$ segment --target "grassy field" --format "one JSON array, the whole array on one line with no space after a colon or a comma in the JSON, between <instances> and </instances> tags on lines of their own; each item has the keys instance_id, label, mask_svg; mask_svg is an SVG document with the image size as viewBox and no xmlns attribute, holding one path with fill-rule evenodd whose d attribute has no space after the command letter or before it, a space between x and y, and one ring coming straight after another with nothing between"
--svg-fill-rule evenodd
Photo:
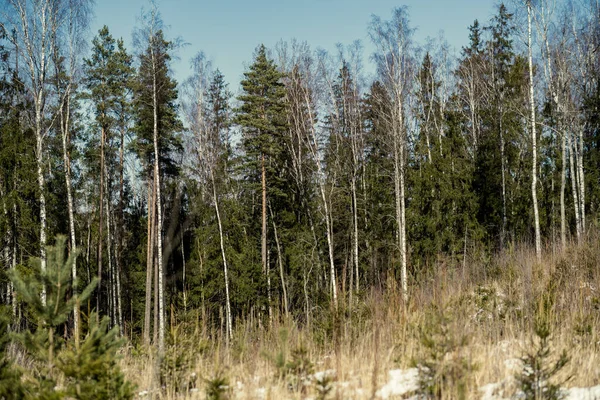
<instances>
[{"instance_id":1,"label":"grassy field","mask_svg":"<svg viewBox=\"0 0 600 400\"><path fill-rule=\"evenodd\" d=\"M291 399L314 398L348 399L399 398L422 395L432 398L507 398L517 395L527 397L527 388L537 389L539 398L552 398L552 386L589 388L600 384L600 292L600 242L594 237L584 244L571 246L564 251L558 246L547 247L542 262L538 263L532 250L526 246L516 246L493 257L475 256L454 265L442 259L429 273L416 277L408 301L404 302L399 290L390 279L385 291L365 293L340 305L338 310L315 310L308 323L298 324L283 317L274 317L270 323L261 325L251 318L246 321L237 321L233 340L226 341L221 330L210 330L194 317L173 323L163 371L164 378L160 385L152 355L128 347L121 362L128 378L137 384L140 398L158 394L165 399L188 398ZM544 328L548 331L547 347L541 346ZM579 398L583 396L563 391L555 394Z\"/></svg>"}]
</instances>

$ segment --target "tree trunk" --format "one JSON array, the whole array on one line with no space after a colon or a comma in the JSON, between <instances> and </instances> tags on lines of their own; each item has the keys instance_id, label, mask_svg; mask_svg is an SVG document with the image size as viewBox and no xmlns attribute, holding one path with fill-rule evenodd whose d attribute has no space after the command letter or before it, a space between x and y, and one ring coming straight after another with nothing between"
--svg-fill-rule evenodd
<instances>
[{"instance_id":1,"label":"tree trunk","mask_svg":"<svg viewBox=\"0 0 600 400\"><path fill-rule=\"evenodd\" d=\"M571 180L573 197L575 217L576 221L576 231L578 243L581 243L581 225L579 205L578 196L577 173L574 166L574 150L575 144L572 143L571 134L570 132L567 133L567 146L569 150L569 158L570 176Z\"/></svg>"},{"instance_id":2,"label":"tree trunk","mask_svg":"<svg viewBox=\"0 0 600 400\"><path fill-rule=\"evenodd\" d=\"M565 201L566 179L567 157L567 145L566 132L562 132L562 154L561 177L560 207L561 223L561 238L562 250L565 251L567 243L566 228L566 210Z\"/></svg>"},{"instance_id":3,"label":"tree trunk","mask_svg":"<svg viewBox=\"0 0 600 400\"><path fill-rule=\"evenodd\" d=\"M124 161L124 142L125 130L124 125L121 127L119 156L119 193L118 216L118 223L116 229L117 233L116 248L116 256L115 260L116 264L116 274L118 313L119 328L122 336L124 333L122 307L121 285L120 276L122 269L122 250L124 243Z\"/></svg>"},{"instance_id":4,"label":"tree trunk","mask_svg":"<svg viewBox=\"0 0 600 400\"><path fill-rule=\"evenodd\" d=\"M529 75L530 115L531 115L532 149L532 199L534 211L535 246L537 259L538 263L541 262L541 238L538 206L537 193L537 137L536 130L535 107L533 71L532 48L531 15L532 11L531 0L528 0L527 4L528 14L528 53Z\"/></svg>"},{"instance_id":5,"label":"tree trunk","mask_svg":"<svg viewBox=\"0 0 600 400\"><path fill-rule=\"evenodd\" d=\"M397 114L393 123L393 136L394 178L395 208L397 231L396 237L400 256L400 267L402 292L404 301L408 301L407 268L406 244L405 209L405 193L404 170L404 151L403 114L402 105L398 99L398 104L396 110Z\"/></svg>"},{"instance_id":6,"label":"tree trunk","mask_svg":"<svg viewBox=\"0 0 600 400\"><path fill-rule=\"evenodd\" d=\"M72 285L73 295L76 296L78 287L77 276L77 252L76 237L74 215L74 204L72 191L71 174L71 160L69 148L70 142L70 136L69 132L70 126L70 95L67 91L66 98L66 110L60 112L62 132L63 159L65 166L65 181L67 192L67 198L69 225L69 229L71 245L71 252L75 255L72 267ZM79 305L78 301L74 308L74 334L76 343L79 343Z\"/></svg>"},{"instance_id":7,"label":"tree trunk","mask_svg":"<svg viewBox=\"0 0 600 400\"><path fill-rule=\"evenodd\" d=\"M351 182L352 200L353 222L353 257L355 272L354 276L355 278L355 289L358 294L359 288L359 250L358 227L358 213L356 179L357 178L353 177Z\"/></svg>"},{"instance_id":8,"label":"tree trunk","mask_svg":"<svg viewBox=\"0 0 600 400\"><path fill-rule=\"evenodd\" d=\"M233 339L232 330L232 321L231 308L229 286L229 281L227 259L226 257L224 240L222 223L218 204L218 200L215 183L214 176L211 169L211 177L213 189L213 198L218 225L219 231L220 245L222 258L223 262L226 298L226 322L227 336L228 340Z\"/></svg>"},{"instance_id":9,"label":"tree trunk","mask_svg":"<svg viewBox=\"0 0 600 400\"><path fill-rule=\"evenodd\" d=\"M144 344L148 346L150 342L151 319L152 293L153 263L154 257L154 246L155 240L154 236L155 228L155 205L156 193L154 190L154 186L149 175L148 184L148 209L147 216L148 220L147 233L147 257L146 280L145 305L145 314L143 334Z\"/></svg>"},{"instance_id":10,"label":"tree trunk","mask_svg":"<svg viewBox=\"0 0 600 400\"><path fill-rule=\"evenodd\" d=\"M577 166L579 186L580 215L581 221L581 229L582 239L585 239L586 231L585 204L585 184L583 163L584 151L584 145L583 128L579 128L578 132L579 146L578 154L577 159Z\"/></svg>"},{"instance_id":11,"label":"tree trunk","mask_svg":"<svg viewBox=\"0 0 600 400\"><path fill-rule=\"evenodd\" d=\"M325 188L325 184L323 180L324 174L320 158L317 136L312 121L314 121L312 106L309 89L304 87L304 100L308 114L308 120L311 121L311 142L309 145L313 159L317 168L317 177L323 208L326 226L326 236L328 247L330 280L332 297L336 310L338 306L337 291L334 255L333 234L331 214L327 200Z\"/></svg>"},{"instance_id":12,"label":"tree trunk","mask_svg":"<svg viewBox=\"0 0 600 400\"><path fill-rule=\"evenodd\" d=\"M267 267L267 235L266 212L266 200L267 196L266 191L266 175L265 156L266 155L262 154L261 159L261 175L262 197L262 212L261 245L261 258L263 271L266 275Z\"/></svg>"},{"instance_id":13,"label":"tree trunk","mask_svg":"<svg viewBox=\"0 0 600 400\"><path fill-rule=\"evenodd\" d=\"M46 252L46 248L47 240L46 236L47 220L46 213L45 184L43 157L43 143L42 120L41 99L42 93L41 91L36 102L36 151L37 173L37 179L39 195L39 204L40 208L39 212L40 220L40 261L42 273L45 273L47 265ZM46 288L44 284L42 288L41 299L43 305L46 305Z\"/></svg>"},{"instance_id":14,"label":"tree trunk","mask_svg":"<svg viewBox=\"0 0 600 400\"><path fill-rule=\"evenodd\" d=\"M105 158L104 149L106 138L106 131L105 127L101 127L100 159L100 170L99 207L98 250L97 261L98 259L98 276L97 299L97 312L100 313L100 307L102 275L103 251L102 247L103 243L103 224L104 212L103 208L104 204L104 186Z\"/></svg>"},{"instance_id":15,"label":"tree trunk","mask_svg":"<svg viewBox=\"0 0 600 400\"><path fill-rule=\"evenodd\" d=\"M269 206L272 222L277 251L278 260L280 276L282 288L282 294L284 302L284 309L286 316L289 316L289 307L288 303L287 290L285 281L284 270L282 255L277 229L272 209Z\"/></svg>"},{"instance_id":16,"label":"tree trunk","mask_svg":"<svg viewBox=\"0 0 600 400\"><path fill-rule=\"evenodd\" d=\"M153 76L153 117L154 121L153 126L154 158L154 176L156 196L157 226L157 261L159 296L158 300L159 306L159 353L161 357L164 353L165 326L164 295L164 285L163 281L164 271L162 245L162 233L163 229L161 195L160 180L159 154L158 139L158 91L156 79L157 71L154 50L152 50Z\"/></svg>"}]
</instances>

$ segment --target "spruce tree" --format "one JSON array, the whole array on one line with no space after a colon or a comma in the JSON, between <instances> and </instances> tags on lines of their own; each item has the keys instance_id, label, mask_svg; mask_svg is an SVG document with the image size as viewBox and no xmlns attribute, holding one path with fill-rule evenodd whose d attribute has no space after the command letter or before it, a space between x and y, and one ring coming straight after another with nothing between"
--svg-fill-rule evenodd
<instances>
[{"instance_id":1,"label":"spruce tree","mask_svg":"<svg viewBox=\"0 0 600 400\"><path fill-rule=\"evenodd\" d=\"M25 398L38 399L60 399L65 397L80 399L128 399L133 396L132 387L124 378L116 362L116 353L122 342L117 339L118 327L108 331L109 320L105 318L98 324L94 315L89 322L89 332L80 344L72 339L65 341L60 332L76 304L89 298L97 283L96 278L78 294L69 296L71 285L71 268L76 256L74 251L65 259L65 237L59 236L56 241L56 245L48 248L48 269L42 270L38 262L33 262L29 271L25 270L16 270L10 274L19 299L27 306L26 310L33 330L26 330L14 336L26 352L34 361L33 367L27 370L25 377L29 383L24 388ZM47 302L43 302L39 295L43 286L47 287ZM57 389L57 384L60 374L67 379L63 385Z\"/></svg>"},{"instance_id":2,"label":"spruce tree","mask_svg":"<svg viewBox=\"0 0 600 400\"><path fill-rule=\"evenodd\" d=\"M39 260L32 261L30 270L12 270L10 275L19 299L28 306L26 310L34 331L27 330L16 335L17 339L28 353L36 362L36 366L27 372L34 383L26 386L26 395L30 398L40 398L49 399L61 397L61 393L54 390L57 375L54 371L57 356L63 345L63 340L58 330L65 324L77 303L85 300L90 296L96 285L94 281L75 296L68 296L71 286L71 268L76 255L73 251L65 261L65 237L59 235L56 246L47 248L48 268L42 269ZM47 296L45 301L39 296L45 286Z\"/></svg>"},{"instance_id":3,"label":"spruce tree","mask_svg":"<svg viewBox=\"0 0 600 400\"><path fill-rule=\"evenodd\" d=\"M104 317L99 323L96 315L91 315L89 321L88 334L79 346L70 341L67 346L58 356L57 365L66 378L66 385L65 396L79 400L96 399L108 400L115 399L122 400L134 398L133 385L126 380L117 363L118 359L117 353L125 341L119 338L119 327L109 328L110 318Z\"/></svg>"},{"instance_id":4,"label":"spruce tree","mask_svg":"<svg viewBox=\"0 0 600 400\"><path fill-rule=\"evenodd\" d=\"M160 353L164 350L165 317L164 300L165 300L164 269L167 264L164 254L163 236L164 232L163 226L168 226L164 219L165 215L163 206L168 198L164 195L167 185L166 178L177 176L179 169L174 157L181 152L181 140L179 134L184 128L177 114L177 100L178 96L177 83L170 75L170 67L171 53L174 49L174 43L165 40L162 29L157 30L153 20L147 28L146 47L139 56L140 63L134 87L135 129L136 136L133 145L144 169L144 175L147 179L152 190L148 190L148 236L144 336L145 342L149 344L150 300L152 269L154 258L152 254L156 254L155 306L155 334ZM154 8L151 14L157 17L158 11ZM152 252L156 246L156 253Z\"/></svg>"},{"instance_id":5,"label":"spruce tree","mask_svg":"<svg viewBox=\"0 0 600 400\"><path fill-rule=\"evenodd\" d=\"M268 58L265 46L261 45L257 50L254 61L248 71L244 73L244 78L241 83L243 92L238 98L241 102L235 121L242 129L242 146L244 153L244 169L249 188L257 197L261 195L260 208L260 214L253 212L256 221L260 219L261 245L261 257L262 271L267 281L267 290L270 290L269 268L268 263L268 236L267 225L268 203L272 204L276 215L281 208L286 209L280 204L286 201L287 191L286 161L283 134L286 127L286 109L284 101L285 88L281 80L283 76L278 70L273 60Z\"/></svg>"}]
</instances>

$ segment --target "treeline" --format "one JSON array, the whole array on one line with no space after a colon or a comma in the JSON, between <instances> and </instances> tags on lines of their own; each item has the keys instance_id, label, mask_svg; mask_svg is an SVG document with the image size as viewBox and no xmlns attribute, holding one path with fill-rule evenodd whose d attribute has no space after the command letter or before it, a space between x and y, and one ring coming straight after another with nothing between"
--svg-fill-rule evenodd
<instances>
[{"instance_id":1,"label":"treeline","mask_svg":"<svg viewBox=\"0 0 600 400\"><path fill-rule=\"evenodd\" d=\"M355 303L370 289L400 289L406 299L414 286L440 264L458 268L469 255L493 253L521 240L535 244L539 256L544 247L582 239L597 226L600 196L600 10L597 2L526 1L499 7L489 22L468 27L469 43L455 55L443 38L416 44L407 8L396 8L389 19L372 18L368 31L376 50L371 56L377 74L368 79L361 44L340 45L336 54L311 49L304 41L281 42L271 50L259 45L241 83L240 94L234 95L221 72L200 53L192 62L192 75L184 82L175 82L170 67L180 41L167 38L157 7L150 8L134 32L135 51L128 48L105 27L97 33L85 53L91 3L87 0L54 1L4 0L0 30L0 216L2 304L11 305L13 326L24 329L33 325L8 276L10 270L29 271L35 257L46 270L46 248L59 235L67 235L67 253L77 255L71 268L72 294L98 279L96 289L86 304L77 305L65 327L68 332L80 332L80 313L100 312L130 338L164 348L166 327L176 315L190 313L231 336L237 319L255 318L264 322L285 315L305 324L328 307ZM45 303L46 290L42 284L40 296Z\"/></svg>"}]
</instances>

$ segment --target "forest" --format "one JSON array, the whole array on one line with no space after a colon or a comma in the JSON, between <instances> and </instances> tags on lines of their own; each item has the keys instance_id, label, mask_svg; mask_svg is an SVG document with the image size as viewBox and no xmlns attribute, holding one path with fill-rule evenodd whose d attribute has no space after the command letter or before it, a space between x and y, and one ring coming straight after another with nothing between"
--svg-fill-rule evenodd
<instances>
[{"instance_id":1,"label":"forest","mask_svg":"<svg viewBox=\"0 0 600 400\"><path fill-rule=\"evenodd\" d=\"M368 33L374 52L367 55L361 42L338 44L332 53L297 39L248 50L248 65L237 90L202 51L189 61L189 77L178 83L172 65L184 41L163 23L158 3L149 2L133 32L133 47L112 34L108 25L92 33L93 0L0 0L0 399L259 398L269 399L482 398L570 399L600 396L600 6L597 0L516 0L496 5L492 18L464 27L465 46L456 50L441 36L418 43L408 7L399 7L358 29Z\"/></svg>"}]
</instances>

